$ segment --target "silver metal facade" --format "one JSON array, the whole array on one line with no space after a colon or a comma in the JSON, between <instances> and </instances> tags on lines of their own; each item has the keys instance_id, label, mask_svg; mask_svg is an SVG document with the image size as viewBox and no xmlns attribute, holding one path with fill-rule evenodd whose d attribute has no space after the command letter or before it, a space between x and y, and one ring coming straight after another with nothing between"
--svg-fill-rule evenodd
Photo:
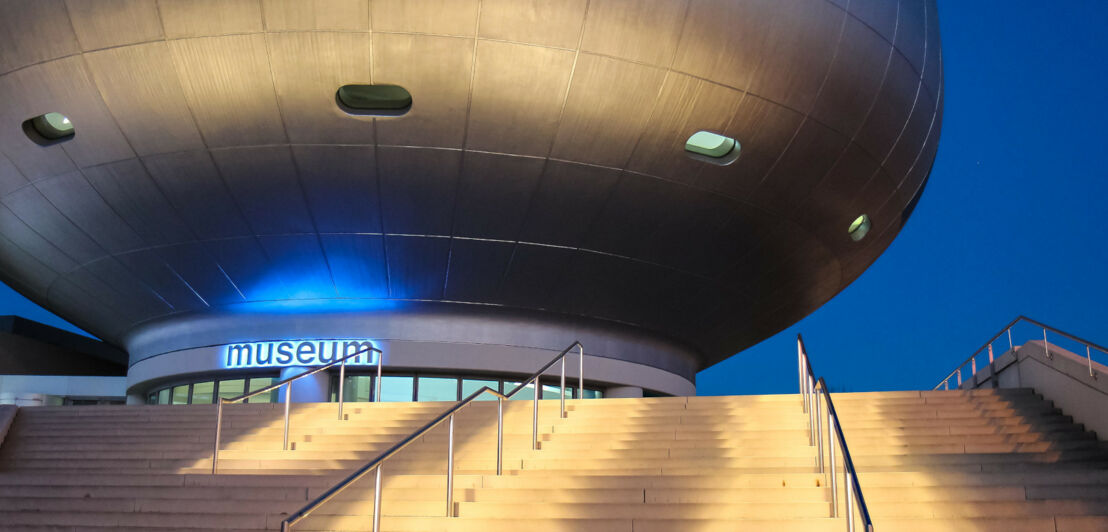
<instances>
[{"instance_id":1,"label":"silver metal facade","mask_svg":"<svg viewBox=\"0 0 1108 532\"><path fill-rule=\"evenodd\" d=\"M580 324L589 331L611 327L674 344L684 376L725 358L808 315L857 277L894 239L919 198L938 147L943 91L937 12L934 0L0 0L0 277L41 305L133 354L153 331L227 315L271 314L300 304L327 311L519 316ZM390 83L408 88L414 100L410 113L385 119L343 114L333 97L342 83ZM718 131L742 142L742 157L729 167L703 164L682 152L685 138L699 130ZM20 123L38 114L60 112L77 127L74 139L43 148L21 132ZM555 342L535 342L507 330L492 343L557 348L573 341L577 324ZM851 220L868 213L874 227L861 243L848 238Z\"/></svg>"}]
</instances>

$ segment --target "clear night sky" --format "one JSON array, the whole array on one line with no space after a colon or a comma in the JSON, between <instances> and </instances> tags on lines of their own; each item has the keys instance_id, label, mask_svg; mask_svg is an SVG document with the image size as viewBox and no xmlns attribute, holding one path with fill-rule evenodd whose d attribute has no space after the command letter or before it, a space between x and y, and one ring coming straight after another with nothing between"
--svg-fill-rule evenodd
<instances>
[{"instance_id":1,"label":"clear night sky","mask_svg":"<svg viewBox=\"0 0 1108 532\"><path fill-rule=\"evenodd\" d=\"M930 388L1017 315L1023 314L1103 345L1108 343L1108 137L1105 103L1108 92L1108 3L1094 0L1062 2L939 0L939 12L945 73L945 109L940 147L930 180L916 210L894 243L860 278L812 315L774 337L698 375L698 394L795 392L795 334L803 333L815 371L825 376L833 388L853 391Z\"/></svg>"},{"instance_id":2,"label":"clear night sky","mask_svg":"<svg viewBox=\"0 0 1108 532\"><path fill-rule=\"evenodd\" d=\"M699 374L698 391L701 395L795 392L795 334L803 332L814 367L836 389L851 391L930 388L1012 318L1021 313L1102 344L1108 344L1108 117L1104 107L1108 90L1108 3L1094 0L1062 2L939 0L945 71L945 110L940 148L927 188L911 219L888 250L854 283L812 315L779 334ZM16 314L64 328L76 329L0 284L0 314Z\"/></svg>"}]
</instances>

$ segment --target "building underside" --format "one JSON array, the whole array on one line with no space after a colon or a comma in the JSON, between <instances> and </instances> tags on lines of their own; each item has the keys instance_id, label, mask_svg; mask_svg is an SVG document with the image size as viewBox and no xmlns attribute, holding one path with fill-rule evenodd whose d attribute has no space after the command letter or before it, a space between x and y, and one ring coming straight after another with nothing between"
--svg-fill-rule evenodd
<instances>
[{"instance_id":1,"label":"building underside","mask_svg":"<svg viewBox=\"0 0 1108 532\"><path fill-rule=\"evenodd\" d=\"M129 392L142 397L176 383L279 376L279 366L227 367L228 345L305 340L368 340L383 348L386 374L491 378L506 381L527 374L577 339L585 345L588 385L600 391L631 387L664 394L692 394L699 371L783 329L815 310L859 276L897 236L923 191L938 145L943 97L941 55L935 2L808 0L573 1L453 0L88 1L0 1L0 278L27 297L129 354ZM410 95L410 108L358 112L341 103L340 86L399 86ZM736 142L726 158L689 152L689 138L702 130ZM40 118L57 112L73 130L53 139Z\"/></svg>"}]
</instances>

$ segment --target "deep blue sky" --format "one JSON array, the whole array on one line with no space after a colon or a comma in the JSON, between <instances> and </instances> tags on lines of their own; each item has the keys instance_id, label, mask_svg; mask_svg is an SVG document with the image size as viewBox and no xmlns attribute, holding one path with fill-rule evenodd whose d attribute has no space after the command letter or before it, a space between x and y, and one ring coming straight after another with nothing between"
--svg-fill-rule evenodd
<instances>
[{"instance_id":1,"label":"deep blue sky","mask_svg":"<svg viewBox=\"0 0 1108 532\"><path fill-rule=\"evenodd\" d=\"M871 268L829 303L791 328L699 374L698 389L700 395L795 392L795 334L803 332L816 371L826 377L833 388L855 391L929 388L1016 315L1027 315L1102 344L1108 344L1108 150L1106 101L1108 44L1108 2L1095 1L1050 3L1035 2L940 0L939 9L945 67L945 113L939 154L922 200L898 238ZM69 325L0 284L0 314L16 314L73 330Z\"/></svg>"},{"instance_id":2,"label":"deep blue sky","mask_svg":"<svg viewBox=\"0 0 1108 532\"><path fill-rule=\"evenodd\" d=\"M915 212L894 243L858 280L813 314L779 334L698 375L699 394L795 392L795 334L803 333L815 371L825 377L833 388L855 391L930 388L1015 316L1023 314L1103 345L1108 344L1108 147L1106 102L1108 43L1108 1L1059 2L939 0L939 12L945 72L945 109L940 147L930 180Z\"/></svg>"}]
</instances>

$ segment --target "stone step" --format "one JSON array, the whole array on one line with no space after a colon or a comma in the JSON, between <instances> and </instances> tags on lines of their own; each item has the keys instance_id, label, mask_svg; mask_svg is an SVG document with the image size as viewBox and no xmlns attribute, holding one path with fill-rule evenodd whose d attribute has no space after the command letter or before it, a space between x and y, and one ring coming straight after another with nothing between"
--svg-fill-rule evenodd
<instances>
[{"instance_id":1,"label":"stone step","mask_svg":"<svg viewBox=\"0 0 1108 532\"><path fill-rule=\"evenodd\" d=\"M83 512L79 511L49 512L34 511L22 512L14 512L2 511L0 515L0 522L6 527L29 525L63 527L104 527L116 529L124 529L132 527L154 529L170 526L177 527L186 522L189 527L204 529L237 529L258 530L267 528L267 521L272 519L266 514L194 514L135 512Z\"/></svg>"},{"instance_id":2,"label":"stone step","mask_svg":"<svg viewBox=\"0 0 1108 532\"><path fill-rule=\"evenodd\" d=\"M1045 443L1049 444L1064 443L1097 443L1096 436L1088 432L1068 431L1049 435L1040 433L933 435L917 436L898 436L850 437L849 444L852 449L868 446L909 447L920 445L940 445L951 444L974 445L1013 445ZM734 437L696 440L658 440L627 438L623 439L606 439L601 441L585 438L570 439L563 432L555 439L552 435L543 437L543 448L572 449L593 449L597 448L628 449L665 447L670 448L710 447L721 448L752 448L762 446L778 446L780 440L775 439ZM807 431L796 437L807 443ZM339 445L327 442L328 446Z\"/></svg>"},{"instance_id":3,"label":"stone step","mask_svg":"<svg viewBox=\"0 0 1108 532\"><path fill-rule=\"evenodd\" d=\"M617 432L652 432L667 428L686 431L717 431L732 432L778 430L787 430L808 427L807 418L790 420L782 419L760 422L749 421L736 423L683 423L679 421L653 423L638 423L626 420L620 421L581 422L577 420L565 420L553 425L553 432L601 432L606 429ZM938 419L895 419L864 421L853 420L845 417L840 420L845 430L852 429L899 429L945 427L979 427L983 426L1010 427L1041 427L1048 430L1054 426L1064 426L1072 423L1070 416L1051 415L1038 418L1015 417L982 419L962 418ZM551 425L541 425L544 429Z\"/></svg>"},{"instance_id":4,"label":"stone step","mask_svg":"<svg viewBox=\"0 0 1108 532\"><path fill-rule=\"evenodd\" d=\"M456 515L460 517L477 518L500 518L569 519L586 516L603 516L607 518L627 519L796 519L823 518L829 516L830 504L825 502L790 501L786 502L770 502L715 504L668 504L664 503L644 504L550 503L539 505L523 505L508 503L457 503ZM382 508L383 515L388 510Z\"/></svg>"},{"instance_id":5,"label":"stone step","mask_svg":"<svg viewBox=\"0 0 1108 532\"><path fill-rule=\"evenodd\" d=\"M1059 517L1059 526L1055 528L1055 518L1049 517L1016 519L1002 518L974 519L888 519L876 524L877 530L887 530L899 532L1089 532L1105 529L1087 528L1071 528L1066 518ZM633 521L634 532L733 532L737 530L746 530L754 521L725 520L715 519L693 520L637 520ZM819 521L775 523L765 528L756 527L751 530L772 530L776 532L807 530L801 527L808 526L808 530L829 531L841 531L846 529L842 519L834 520L829 519L824 522ZM858 530L864 530L859 523Z\"/></svg>"},{"instance_id":6,"label":"stone step","mask_svg":"<svg viewBox=\"0 0 1108 532\"><path fill-rule=\"evenodd\" d=\"M300 487L250 487L246 489L231 487L171 486L114 486L92 485L70 486L21 486L0 485L0 499L22 497L67 499L71 498L96 500L101 499L118 499L122 498L228 500L281 500L305 502L310 488Z\"/></svg>"},{"instance_id":7,"label":"stone step","mask_svg":"<svg viewBox=\"0 0 1108 532\"><path fill-rule=\"evenodd\" d=\"M495 452L495 403L478 403L458 415L453 518L445 515L445 429L427 434L384 465L384 530L501 530L527 527L548 530L703 531L745 529L825 531L845 529L844 519L831 519L828 477L816 471L815 448L808 443L808 415L800 410L799 394L775 396L568 400L568 417L560 418L558 401L540 401L540 451L531 450L531 403L513 400L505 420L505 475L492 475ZM346 419L338 420L336 404L294 405L290 426L291 451L277 450L283 433L283 405L236 405L225 409L220 475L209 475L214 409L213 405L22 409L0 456L0 528L35 530L172 530L252 530L277 529L283 516L322 494L351 469L367 462L453 403L351 404L345 406ZM873 514L881 530L1063 531L1107 530L1108 454L1104 445L1048 402L1026 390L833 394ZM367 475L297 526L297 530L368 530L372 510L372 475Z\"/></svg>"}]
</instances>

